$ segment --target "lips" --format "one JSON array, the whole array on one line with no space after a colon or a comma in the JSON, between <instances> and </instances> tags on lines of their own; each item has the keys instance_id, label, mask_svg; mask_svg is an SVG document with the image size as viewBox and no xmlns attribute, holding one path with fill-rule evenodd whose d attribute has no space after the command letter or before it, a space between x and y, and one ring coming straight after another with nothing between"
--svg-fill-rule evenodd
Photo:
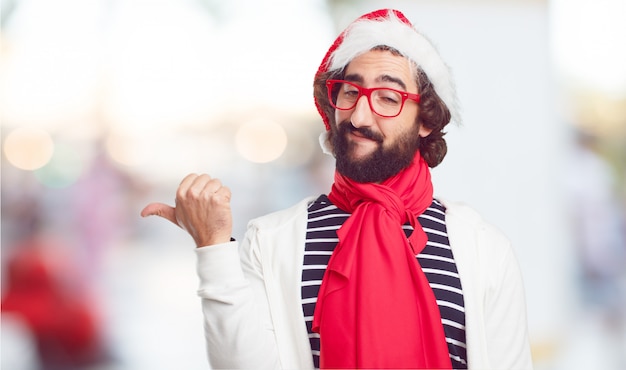
<instances>
[{"instance_id":1,"label":"lips","mask_svg":"<svg viewBox=\"0 0 626 370\"><path fill-rule=\"evenodd\" d=\"M359 138L362 138L374 141L378 143L382 143L383 139L380 134L373 132L370 128L366 127L361 128L357 128L351 125L350 125L347 130L346 129L347 133L351 134Z\"/></svg>"},{"instance_id":2,"label":"lips","mask_svg":"<svg viewBox=\"0 0 626 370\"><path fill-rule=\"evenodd\" d=\"M361 132L354 130L353 131L349 132L353 135L357 137L362 138L370 139L372 138L365 136L367 135L363 135Z\"/></svg>"}]
</instances>

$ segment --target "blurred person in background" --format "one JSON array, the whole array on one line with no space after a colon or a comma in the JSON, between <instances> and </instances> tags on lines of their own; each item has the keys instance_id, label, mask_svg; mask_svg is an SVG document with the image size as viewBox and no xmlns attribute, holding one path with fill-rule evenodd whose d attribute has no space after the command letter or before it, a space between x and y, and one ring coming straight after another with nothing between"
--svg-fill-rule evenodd
<instances>
[{"instance_id":1,"label":"blurred person in background","mask_svg":"<svg viewBox=\"0 0 626 370\"><path fill-rule=\"evenodd\" d=\"M131 228L128 217L135 194L145 190L142 184L112 163L104 150L103 142L95 142L96 153L76 181L63 188L47 188L36 182L20 179L20 187L4 187L2 207L3 215L2 265L3 269L2 310L3 317L17 322L15 327L27 330L22 337L31 338L39 369L52 370L92 369L98 366L112 366L119 361L110 341L105 319L108 315L107 291L103 290L105 265L109 253L118 247ZM3 360L16 356L3 350ZM2 342L11 340L4 336ZM14 331L7 335L19 334Z\"/></svg>"},{"instance_id":2,"label":"blurred person in background","mask_svg":"<svg viewBox=\"0 0 626 370\"><path fill-rule=\"evenodd\" d=\"M242 244L232 239L231 192L219 180L206 175L189 174L178 187L174 206L153 202L144 208L141 216L158 215L185 229L195 240L207 349L212 368L418 368L523 369L532 367L527 330L525 295L517 261L507 238L469 207L434 197L429 168L440 164L447 152L443 129L451 121L460 122L454 84L449 69L433 46L400 11L384 9L363 15L338 36L322 61L314 80L314 100L327 130L320 138L323 150L337 159L335 177L330 193L308 198L290 208L251 221Z\"/></svg>"},{"instance_id":3,"label":"blurred person in background","mask_svg":"<svg viewBox=\"0 0 626 370\"><path fill-rule=\"evenodd\" d=\"M602 329L611 334L612 341L616 346L621 365L626 365L626 356L625 351L626 337L626 220L616 187L616 177L610 165L599 153L600 138L589 132L580 130L575 133L575 143L568 170L567 181L571 222L577 255L581 300L586 313L591 313L593 318L599 319Z\"/></svg>"},{"instance_id":4,"label":"blurred person in background","mask_svg":"<svg viewBox=\"0 0 626 370\"><path fill-rule=\"evenodd\" d=\"M90 253L89 246L74 240L74 234L62 223L50 225L50 211L58 212L57 203L71 204L72 200L65 195L75 194L77 187L67 192L52 192L56 197L52 204L48 204L48 192L30 183L23 183L21 187L3 194L2 210L3 214L2 269L2 299L3 346L2 357L3 365L10 362L7 369L68 370L82 370L110 364L112 359L104 330L102 309L94 293L93 276L86 273L89 268L94 275L99 272L85 263L84 254ZM74 223L72 208L67 206L63 211L63 220ZM5 353L17 349L21 353ZM21 341L19 350L14 341ZM4 324L10 329L5 331Z\"/></svg>"},{"instance_id":5,"label":"blurred person in background","mask_svg":"<svg viewBox=\"0 0 626 370\"><path fill-rule=\"evenodd\" d=\"M3 251L3 258L7 258L6 267L7 271L3 288L2 304L1 308L3 316L7 316L29 332L27 336L32 339L34 350L37 358L33 362L38 364L38 370L63 370L86 369L92 366L105 363L106 354L99 317L90 297L84 289L77 266L73 265L72 258L65 247L57 242L54 237L34 232L32 236ZM12 340L3 336L3 342Z\"/></svg>"}]
</instances>

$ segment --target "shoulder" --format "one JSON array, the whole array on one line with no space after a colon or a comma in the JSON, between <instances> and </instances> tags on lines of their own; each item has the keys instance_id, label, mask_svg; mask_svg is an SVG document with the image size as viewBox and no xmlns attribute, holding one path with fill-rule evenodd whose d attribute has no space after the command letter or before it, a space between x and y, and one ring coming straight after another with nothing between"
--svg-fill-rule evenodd
<instances>
[{"instance_id":1,"label":"shoulder","mask_svg":"<svg viewBox=\"0 0 626 370\"><path fill-rule=\"evenodd\" d=\"M498 244L509 244L509 240L501 230L491 223L487 221L473 208L465 203L448 200L437 198L444 206L446 210L446 221L449 231L467 236L472 235L480 235L482 239L486 238L489 240Z\"/></svg>"},{"instance_id":2,"label":"shoulder","mask_svg":"<svg viewBox=\"0 0 626 370\"><path fill-rule=\"evenodd\" d=\"M436 198L445 208L447 217L451 217L462 221L468 224L475 225L479 225L485 223L485 221L479 213L473 208L465 203L456 201L449 200L444 198Z\"/></svg>"},{"instance_id":3,"label":"shoulder","mask_svg":"<svg viewBox=\"0 0 626 370\"><path fill-rule=\"evenodd\" d=\"M509 239L498 227L487 221L474 209L468 205L463 203L441 200L442 204L446 207L446 224L449 240L455 256L460 264L473 265L472 270L477 266L490 267L491 272L497 275L499 271L515 261L514 251Z\"/></svg>"}]
</instances>

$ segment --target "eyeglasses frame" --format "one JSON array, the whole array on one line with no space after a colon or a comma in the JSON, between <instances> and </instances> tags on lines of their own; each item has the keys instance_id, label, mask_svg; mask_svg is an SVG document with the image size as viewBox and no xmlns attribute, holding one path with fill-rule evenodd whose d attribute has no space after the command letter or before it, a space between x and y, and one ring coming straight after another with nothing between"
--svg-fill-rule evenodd
<instances>
[{"instance_id":1,"label":"eyeglasses frame","mask_svg":"<svg viewBox=\"0 0 626 370\"><path fill-rule=\"evenodd\" d=\"M412 100L419 104L421 98L420 94L409 93L404 91L386 87L379 87L369 88L363 87L351 81L330 79L325 82L326 83L329 102L335 109L344 110L350 110L355 108L362 96L366 96L370 109L376 114L385 118L393 118L399 116L403 109L406 100ZM400 108L397 114L389 116L378 113L374 108L371 101L371 94L378 90L390 90L399 93L402 98ZM358 91L358 95L353 106L349 108L339 108L333 101L333 93L331 87L334 83L348 84L355 87Z\"/></svg>"}]
</instances>

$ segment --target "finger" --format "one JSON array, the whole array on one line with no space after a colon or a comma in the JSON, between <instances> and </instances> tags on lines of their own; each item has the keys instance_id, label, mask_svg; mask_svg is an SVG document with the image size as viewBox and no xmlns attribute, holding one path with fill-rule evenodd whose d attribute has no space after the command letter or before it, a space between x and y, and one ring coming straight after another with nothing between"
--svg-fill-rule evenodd
<instances>
[{"instance_id":1,"label":"finger","mask_svg":"<svg viewBox=\"0 0 626 370\"><path fill-rule=\"evenodd\" d=\"M158 216L166 219L176 225L180 226L176 219L175 208L165 204L161 203L149 203L141 212L141 217L154 216Z\"/></svg>"},{"instance_id":2,"label":"finger","mask_svg":"<svg viewBox=\"0 0 626 370\"><path fill-rule=\"evenodd\" d=\"M232 194L230 190L227 186L222 186L214 193L217 195L219 195L225 198L227 202L230 202Z\"/></svg>"},{"instance_id":3,"label":"finger","mask_svg":"<svg viewBox=\"0 0 626 370\"><path fill-rule=\"evenodd\" d=\"M205 194L214 194L216 193L223 188L221 181L219 179L215 178L216 179L210 179L204 186L203 190Z\"/></svg>"},{"instance_id":4,"label":"finger","mask_svg":"<svg viewBox=\"0 0 626 370\"><path fill-rule=\"evenodd\" d=\"M188 175L180 182L177 192L179 194L185 194L199 176L197 174L193 173Z\"/></svg>"},{"instance_id":5,"label":"finger","mask_svg":"<svg viewBox=\"0 0 626 370\"><path fill-rule=\"evenodd\" d=\"M178 199L197 198L204 190L207 184L211 183L216 180L213 180L209 175L203 174L200 175L192 174L186 177L183 181L179 187L177 191L177 197Z\"/></svg>"}]
</instances>

